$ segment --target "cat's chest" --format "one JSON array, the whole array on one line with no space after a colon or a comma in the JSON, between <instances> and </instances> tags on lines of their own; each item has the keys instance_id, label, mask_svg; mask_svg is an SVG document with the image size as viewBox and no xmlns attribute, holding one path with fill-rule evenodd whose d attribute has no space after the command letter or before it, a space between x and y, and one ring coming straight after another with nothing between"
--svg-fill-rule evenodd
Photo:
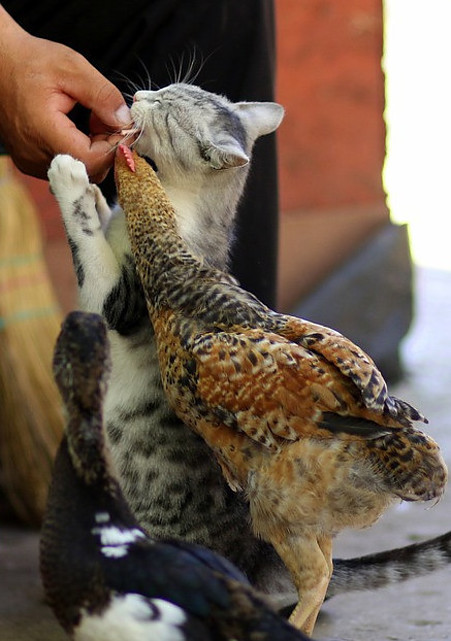
<instances>
[{"instance_id":1,"label":"cat's chest","mask_svg":"<svg viewBox=\"0 0 451 641\"><path fill-rule=\"evenodd\" d=\"M178 194L174 200L171 196L171 202L174 207L176 215L176 222L177 230L180 235L194 253L199 254L202 252L203 238L210 232L206 228L200 211L199 204L194 202L192 198L187 198L182 194Z\"/></svg>"},{"instance_id":2,"label":"cat's chest","mask_svg":"<svg viewBox=\"0 0 451 641\"><path fill-rule=\"evenodd\" d=\"M174 208L177 228L179 234L194 254L206 260L209 264L221 269L225 269L227 265L234 223L226 204L227 198L220 198L214 191L194 185L186 185L182 188L167 187L163 185L168 196Z\"/></svg>"},{"instance_id":3,"label":"cat's chest","mask_svg":"<svg viewBox=\"0 0 451 641\"><path fill-rule=\"evenodd\" d=\"M150 325L142 329L134 335L129 337L121 336L117 331L109 331L109 337L112 359L112 369L109 387L105 403L105 415L109 416L117 411L117 407L129 408L138 404L143 397L147 397L156 386L161 387L157 355L153 333ZM127 384L124 386L124 372L127 377Z\"/></svg>"}]
</instances>

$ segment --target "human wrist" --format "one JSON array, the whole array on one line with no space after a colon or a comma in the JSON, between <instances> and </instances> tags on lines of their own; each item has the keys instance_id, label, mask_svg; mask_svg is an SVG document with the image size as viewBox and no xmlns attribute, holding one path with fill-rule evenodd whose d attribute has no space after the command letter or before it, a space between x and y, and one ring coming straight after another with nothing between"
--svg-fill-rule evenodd
<instances>
[{"instance_id":1,"label":"human wrist","mask_svg":"<svg viewBox=\"0 0 451 641\"><path fill-rule=\"evenodd\" d=\"M17 23L3 7L0 3L0 43L10 38L14 38L26 34L25 30Z\"/></svg>"},{"instance_id":2,"label":"human wrist","mask_svg":"<svg viewBox=\"0 0 451 641\"><path fill-rule=\"evenodd\" d=\"M30 39L33 37L25 31L4 9L0 4L0 63L2 71L6 71L13 64L17 57L17 52L23 50L23 44L26 39Z\"/></svg>"}]
</instances>

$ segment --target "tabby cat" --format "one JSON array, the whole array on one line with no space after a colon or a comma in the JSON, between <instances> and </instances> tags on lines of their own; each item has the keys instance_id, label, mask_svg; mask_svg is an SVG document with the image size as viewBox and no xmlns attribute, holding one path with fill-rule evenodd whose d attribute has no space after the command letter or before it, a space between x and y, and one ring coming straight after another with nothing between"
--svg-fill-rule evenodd
<instances>
[{"instance_id":1,"label":"tabby cat","mask_svg":"<svg viewBox=\"0 0 451 641\"><path fill-rule=\"evenodd\" d=\"M168 407L161 383L152 329L148 318L140 283L135 272L123 213L117 206L111 212L98 187L90 185L83 165L67 156L57 156L48 171L51 188L60 206L77 276L81 309L102 314L108 322L113 368L105 406L105 418L114 462L120 476L125 495L140 523L155 537L179 537L205 545L225 555L237 564L257 587L271 595L277 605L283 607L296 603L297 597L286 569L270 546L254 537L249 522L247 505L241 495L229 489L214 458L203 441L180 422ZM275 131L283 117L283 108L275 103L234 103L189 84L176 83L156 91L137 91L131 110L135 126L140 131L135 149L157 166L159 177L175 208L180 232L194 252L205 256L212 266L227 269L229 251L233 243L235 211L246 181L252 149L257 138ZM329 593L378 585L434 569L422 561L431 547L437 554L428 554L437 569L450 561L450 534L432 543L409 547L409 562L396 551L353 561L337 561Z\"/></svg>"}]
</instances>

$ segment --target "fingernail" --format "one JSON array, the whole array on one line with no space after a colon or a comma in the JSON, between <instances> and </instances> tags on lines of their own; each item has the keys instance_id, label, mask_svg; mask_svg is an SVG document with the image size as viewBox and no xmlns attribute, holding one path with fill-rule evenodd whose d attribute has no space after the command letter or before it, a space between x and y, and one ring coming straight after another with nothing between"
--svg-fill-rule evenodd
<instances>
[{"instance_id":1,"label":"fingernail","mask_svg":"<svg viewBox=\"0 0 451 641\"><path fill-rule=\"evenodd\" d=\"M115 113L115 117L117 118L118 122L125 125L126 124L130 124L131 120L130 110L129 109L126 105L122 105Z\"/></svg>"}]
</instances>

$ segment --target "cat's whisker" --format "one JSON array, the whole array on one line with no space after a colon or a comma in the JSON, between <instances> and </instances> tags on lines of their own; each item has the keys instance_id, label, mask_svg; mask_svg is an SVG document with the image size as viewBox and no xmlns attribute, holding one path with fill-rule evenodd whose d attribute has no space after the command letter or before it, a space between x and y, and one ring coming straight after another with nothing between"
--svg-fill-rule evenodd
<instances>
[{"instance_id":1,"label":"cat's whisker","mask_svg":"<svg viewBox=\"0 0 451 641\"><path fill-rule=\"evenodd\" d=\"M191 54L187 70L185 74L181 80L182 83L190 84L194 84L202 69L205 63L202 55L200 51L200 59L198 64L197 53L196 48L194 48ZM197 71L194 71L197 64L199 65Z\"/></svg>"},{"instance_id":2,"label":"cat's whisker","mask_svg":"<svg viewBox=\"0 0 451 641\"><path fill-rule=\"evenodd\" d=\"M136 123L131 119L128 123L119 128L112 128L110 131L106 132L109 136L116 135L123 135L131 133L131 132L136 133L141 130L137 126L136 128Z\"/></svg>"},{"instance_id":3,"label":"cat's whisker","mask_svg":"<svg viewBox=\"0 0 451 641\"><path fill-rule=\"evenodd\" d=\"M134 101L133 100L134 94L136 93L137 89L132 92L134 93L124 92L121 94L130 102Z\"/></svg>"},{"instance_id":4,"label":"cat's whisker","mask_svg":"<svg viewBox=\"0 0 451 641\"><path fill-rule=\"evenodd\" d=\"M178 67L178 70L177 67L172 56L170 58L168 64L166 64L166 70L170 79L171 83L180 83L181 67L183 63L183 57L184 55L182 51ZM169 67L170 64L170 69Z\"/></svg>"},{"instance_id":5,"label":"cat's whisker","mask_svg":"<svg viewBox=\"0 0 451 641\"><path fill-rule=\"evenodd\" d=\"M112 151L116 151L121 144L125 144L132 147L137 143L143 132L140 128L135 127L128 129L123 129L116 132L117 134L121 134L122 138L117 142L113 145L111 145L111 149L104 153L108 154Z\"/></svg>"},{"instance_id":6,"label":"cat's whisker","mask_svg":"<svg viewBox=\"0 0 451 641\"><path fill-rule=\"evenodd\" d=\"M144 88L144 89L151 90L154 85L157 89L161 88L155 83L153 83L148 68L140 57L137 58L144 72L145 76L146 82L144 82L143 77L139 77L140 82L140 86L136 86L137 91Z\"/></svg>"},{"instance_id":7,"label":"cat's whisker","mask_svg":"<svg viewBox=\"0 0 451 641\"><path fill-rule=\"evenodd\" d=\"M115 71L115 75L119 79L124 82L126 86L131 92L122 92L124 97L128 98L129 100L133 99L134 94L142 88L143 83L141 78L139 78L139 83L132 80L120 71Z\"/></svg>"},{"instance_id":8,"label":"cat's whisker","mask_svg":"<svg viewBox=\"0 0 451 641\"><path fill-rule=\"evenodd\" d=\"M133 148L138 142L142 136L144 131L140 130L139 133L130 144L130 148L131 146Z\"/></svg>"},{"instance_id":9,"label":"cat's whisker","mask_svg":"<svg viewBox=\"0 0 451 641\"><path fill-rule=\"evenodd\" d=\"M186 71L184 71L185 63L185 52L181 53L177 64L171 56L170 61L170 66L166 65L167 72L173 83L194 84L198 76L204 65L204 60L202 55L200 55L201 60L198 65L198 49L194 46L190 52L187 52L188 58L186 65ZM198 66L197 71L194 71L197 64Z\"/></svg>"}]
</instances>

